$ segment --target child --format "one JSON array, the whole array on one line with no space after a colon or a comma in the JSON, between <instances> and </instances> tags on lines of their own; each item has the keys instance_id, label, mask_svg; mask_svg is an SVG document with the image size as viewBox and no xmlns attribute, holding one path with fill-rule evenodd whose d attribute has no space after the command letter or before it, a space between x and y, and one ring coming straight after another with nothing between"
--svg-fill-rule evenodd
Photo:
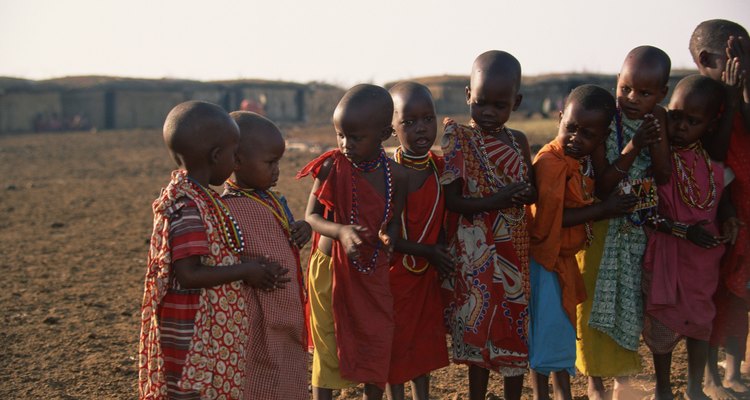
<instances>
[{"instance_id":1,"label":"child","mask_svg":"<svg viewBox=\"0 0 750 400\"><path fill-rule=\"evenodd\" d=\"M239 136L237 124L218 106L209 103L192 101L180 104L171 110L166 119L163 132L166 145L180 169L172 173L172 180L153 204L154 224L145 283L139 351L139 398L191 398L212 399L221 397L237 399L241 397L245 378L245 347L247 340L248 320L245 302L246 288L241 281L266 289L284 285L286 270L278 265L263 259L239 263L245 243L242 234L219 195L209 188L209 184L220 185L232 173Z\"/></svg>"},{"instance_id":2,"label":"child","mask_svg":"<svg viewBox=\"0 0 750 400\"><path fill-rule=\"evenodd\" d=\"M437 156L430 151L437 135L437 123L432 95L427 87L413 82L395 84L390 90L394 103L393 125L401 146L397 148L394 157L396 162L406 167L409 179L408 196L402 218L402 235L395 243L395 252L390 269L390 281L394 304L395 330L387 391L391 400L404 398L404 382L411 381L413 399L429 399L429 372L449 365L443 318L443 310L438 277L447 275L452 269L452 260L443 245L439 244L444 216L444 202L439 178L443 165L442 157Z\"/></svg>"},{"instance_id":3,"label":"child","mask_svg":"<svg viewBox=\"0 0 750 400\"><path fill-rule=\"evenodd\" d=\"M650 46L640 46L628 53L618 77L616 96L618 108L604 147L591 154L596 174L596 193L599 198L605 198L617 190L638 195L639 201L633 214L596 222L593 226L594 239L591 245L578 255L578 263L584 280L587 298L577 309L577 351L576 366L580 372L589 377L588 397L594 399L603 399L604 389L601 377L608 376L615 377L615 398L626 391L627 376L640 370L640 359L637 351L642 327L641 264L647 238L641 226L656 204L655 183L665 183L670 175L669 151L664 130L659 126L666 126L666 112L658 103L666 96L671 63L669 57L660 49Z\"/></svg>"},{"instance_id":4,"label":"child","mask_svg":"<svg viewBox=\"0 0 750 400\"><path fill-rule=\"evenodd\" d=\"M279 175L279 162L285 150L285 142L275 124L261 115L245 111L234 111L230 115L240 128L240 141L237 153L237 166L232 180L226 183L224 197L228 207L241 229L248 238L242 257L265 257L296 274L284 288L273 288L269 291L251 290L247 298L247 314L250 321L248 340L249 347L244 396L248 399L301 399L308 396L308 366L307 343L303 310L305 299L298 249L310 239L311 229L305 221L295 221L288 208L284 197L270 190L275 185Z\"/></svg>"},{"instance_id":5,"label":"child","mask_svg":"<svg viewBox=\"0 0 750 400\"><path fill-rule=\"evenodd\" d=\"M333 121L337 137L338 149L326 152L303 168L297 177L312 174L315 179L307 207L306 218L316 233L309 268L311 336L314 345L312 382L314 399L328 399L332 397L332 389L349 386L354 382L365 382L364 398L380 399L388 376L394 330L393 301L390 290L388 269L393 244L390 239L398 237L407 181L404 169L386 157L381 143L392 134L393 101L386 89L371 85L356 85L345 94L335 109Z\"/></svg>"},{"instance_id":6,"label":"child","mask_svg":"<svg viewBox=\"0 0 750 400\"><path fill-rule=\"evenodd\" d=\"M699 140L716 129L724 94L720 83L699 75L691 75L681 80L676 87L669 104L669 138L672 154L672 174L668 183L658 185L659 198L658 215L652 218L656 231L650 232L643 264L643 283L646 314L643 333L644 340L653 354L656 379L656 399L672 399L670 372L672 351L682 337L687 337L688 363L688 383L686 397L692 399L708 398L701 388L715 308L712 299L718 283L720 259L724 251L725 238L718 233L717 208L724 185L724 172L722 166L712 161Z\"/></svg>"},{"instance_id":7,"label":"child","mask_svg":"<svg viewBox=\"0 0 750 400\"><path fill-rule=\"evenodd\" d=\"M449 119L445 120L445 133L441 142L446 165L441 180L445 190L446 206L451 213L446 231L450 250L456 264L456 272L449 286L453 286L454 296L446 312L451 331L454 362L469 365L469 399L484 399L490 370L501 373L504 377L505 399L519 399L527 366L528 246L525 205L535 202L534 174L531 168L528 142L522 132L508 129L505 125L512 111L517 109L523 96L519 93L521 70L519 62L510 54L500 51L487 51L474 60L469 86L465 91L471 114L471 126L460 125Z\"/></svg>"},{"instance_id":8,"label":"child","mask_svg":"<svg viewBox=\"0 0 750 400\"><path fill-rule=\"evenodd\" d=\"M548 374L553 373L556 398L571 399L570 378L575 372L576 344L576 306L587 297L575 255L592 240L591 221L623 214L635 205L637 198L632 195L613 195L603 202L594 203L594 177L590 154L601 145L610 133L609 127L616 110L614 97L607 91L595 85L584 85L576 88L570 93L560 117L558 136L540 150L534 162L538 200L534 208L534 219L530 229L530 274L531 280L529 354L535 399L549 399Z\"/></svg>"},{"instance_id":9,"label":"child","mask_svg":"<svg viewBox=\"0 0 750 400\"><path fill-rule=\"evenodd\" d=\"M695 28L690 41L690 50L699 72L703 75L726 84L729 89L718 132L708 140L704 140L704 145L713 159L726 162L727 167L731 168L735 176L726 195L730 198L739 219L745 226L740 229L738 238L722 260L720 284L715 296L717 312L710 341L711 345L707 367L705 392L715 397L729 396L724 391L718 369L718 346L724 346L726 354L726 365L723 385L738 393L747 393L749 388L741 382L740 365L745 355L748 332L748 312L750 308L750 293L747 288L750 277L750 238L746 227L750 224L750 171L747 167L750 162L750 83L747 75L750 68L750 38L745 28L734 22L719 19L704 21Z\"/></svg>"}]
</instances>

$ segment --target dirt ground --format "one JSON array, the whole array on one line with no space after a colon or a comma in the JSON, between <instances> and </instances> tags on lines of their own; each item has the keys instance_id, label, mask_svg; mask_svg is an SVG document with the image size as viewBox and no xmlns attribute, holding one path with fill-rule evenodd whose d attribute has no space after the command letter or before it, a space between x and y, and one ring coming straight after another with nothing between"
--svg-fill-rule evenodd
<instances>
[{"instance_id":1,"label":"dirt ground","mask_svg":"<svg viewBox=\"0 0 750 400\"><path fill-rule=\"evenodd\" d=\"M0 319L4 325L0 332L0 398L128 399L137 397L136 359L143 278L152 220L151 203L168 180L172 164L162 144L160 131L113 131L109 132L10 135L0 136L0 302ZM278 189L286 194L296 215L301 216L311 182L294 182L293 174L316 154L290 150L285 157ZM462 366L451 366L433 374L431 394L438 399L465 399L467 390L466 369ZM678 397L684 393L686 372L685 353L682 345L674 356L673 379ZM654 388L649 379L653 371L649 355L641 348L645 369L635 380L635 388L647 392ZM585 379L576 377L573 384L575 399L585 399ZM492 376L488 398L502 395L500 378ZM359 390L346 390L339 398L351 399L361 397ZM300 136L305 129L296 128L289 131ZM531 397L531 391L527 388L524 395Z\"/></svg>"}]
</instances>

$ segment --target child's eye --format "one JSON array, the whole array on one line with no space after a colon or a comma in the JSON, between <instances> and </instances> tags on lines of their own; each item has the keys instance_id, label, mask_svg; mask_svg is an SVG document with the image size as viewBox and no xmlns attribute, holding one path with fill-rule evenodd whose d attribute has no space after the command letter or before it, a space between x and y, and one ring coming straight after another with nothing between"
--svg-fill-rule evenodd
<instances>
[{"instance_id":1,"label":"child's eye","mask_svg":"<svg viewBox=\"0 0 750 400\"><path fill-rule=\"evenodd\" d=\"M572 124L570 124L566 126L566 129L568 133L575 133L577 130L577 126Z\"/></svg>"},{"instance_id":2,"label":"child's eye","mask_svg":"<svg viewBox=\"0 0 750 400\"><path fill-rule=\"evenodd\" d=\"M425 117L425 121L430 122L432 122L435 118L434 114L429 116Z\"/></svg>"},{"instance_id":3,"label":"child's eye","mask_svg":"<svg viewBox=\"0 0 750 400\"><path fill-rule=\"evenodd\" d=\"M409 126L413 125L414 121L412 120L404 120L400 123L404 126Z\"/></svg>"},{"instance_id":4,"label":"child's eye","mask_svg":"<svg viewBox=\"0 0 750 400\"><path fill-rule=\"evenodd\" d=\"M622 86L621 89L622 92L625 93L630 93L631 90L630 87L626 86Z\"/></svg>"},{"instance_id":5,"label":"child's eye","mask_svg":"<svg viewBox=\"0 0 750 400\"><path fill-rule=\"evenodd\" d=\"M645 97L649 97L653 94L649 92L643 92L642 91L641 96Z\"/></svg>"}]
</instances>

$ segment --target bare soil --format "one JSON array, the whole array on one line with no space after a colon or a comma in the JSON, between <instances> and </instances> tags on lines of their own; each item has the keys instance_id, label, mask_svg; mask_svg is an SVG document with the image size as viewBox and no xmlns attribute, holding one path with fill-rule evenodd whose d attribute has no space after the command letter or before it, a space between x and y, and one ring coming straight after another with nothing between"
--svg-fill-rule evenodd
<instances>
[{"instance_id":1,"label":"bare soil","mask_svg":"<svg viewBox=\"0 0 750 400\"><path fill-rule=\"evenodd\" d=\"M137 397L136 359L143 278L152 221L151 203L168 180L173 166L162 143L160 132L135 130L93 133L35 134L0 136L0 317L4 326L0 333L0 398L128 399ZM278 189L288 196L293 213L302 216L311 181L294 181L293 174L316 154L290 150L285 157ZM440 399L467 399L466 367L451 366L432 374L432 395ZM329 127L288 127L291 136L329 146L334 142ZM674 357L673 378L678 397L685 392L686 356L682 345ZM643 347L644 372L635 377L634 386L644 395L653 390L651 357ZM586 388L584 377L575 377L573 385L575 399L585 399ZM492 375L488 398L502 395L502 378ZM361 390L343 390L339 398L352 399L361 397ZM556 124L552 121L544 126L547 131ZM531 391L527 387L524 397L531 397Z\"/></svg>"}]
</instances>

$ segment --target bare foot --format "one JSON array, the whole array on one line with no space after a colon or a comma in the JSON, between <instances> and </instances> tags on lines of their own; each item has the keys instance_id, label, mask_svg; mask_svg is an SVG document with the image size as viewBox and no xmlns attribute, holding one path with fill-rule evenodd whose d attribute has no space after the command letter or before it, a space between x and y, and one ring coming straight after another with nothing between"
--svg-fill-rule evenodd
<instances>
[{"instance_id":1,"label":"bare foot","mask_svg":"<svg viewBox=\"0 0 750 400\"><path fill-rule=\"evenodd\" d=\"M587 390L587 395L589 400L605 400L607 399L606 392L604 391L600 391L589 388L588 392Z\"/></svg>"},{"instance_id":2,"label":"bare foot","mask_svg":"<svg viewBox=\"0 0 750 400\"><path fill-rule=\"evenodd\" d=\"M723 387L706 383L703 389L704 393L709 397L714 400L734 400L737 398Z\"/></svg>"},{"instance_id":3,"label":"bare foot","mask_svg":"<svg viewBox=\"0 0 750 400\"><path fill-rule=\"evenodd\" d=\"M723 386L735 392L736 393L747 393L750 389L749 387L739 380L737 380L725 381L727 380L723 381Z\"/></svg>"},{"instance_id":4,"label":"bare foot","mask_svg":"<svg viewBox=\"0 0 750 400\"><path fill-rule=\"evenodd\" d=\"M694 400L711 400L712 398L708 396L699 388L700 389L698 389L694 391L686 390L685 395L685 399ZM728 397L730 398L724 400L734 400L734 397Z\"/></svg>"},{"instance_id":5,"label":"bare foot","mask_svg":"<svg viewBox=\"0 0 750 400\"><path fill-rule=\"evenodd\" d=\"M612 400L639 400L649 396L651 392L646 390L642 390L628 384L617 384L616 382L613 392L612 396ZM670 392L670 396L653 395L655 398L660 400L663 399L672 399Z\"/></svg>"}]
</instances>

